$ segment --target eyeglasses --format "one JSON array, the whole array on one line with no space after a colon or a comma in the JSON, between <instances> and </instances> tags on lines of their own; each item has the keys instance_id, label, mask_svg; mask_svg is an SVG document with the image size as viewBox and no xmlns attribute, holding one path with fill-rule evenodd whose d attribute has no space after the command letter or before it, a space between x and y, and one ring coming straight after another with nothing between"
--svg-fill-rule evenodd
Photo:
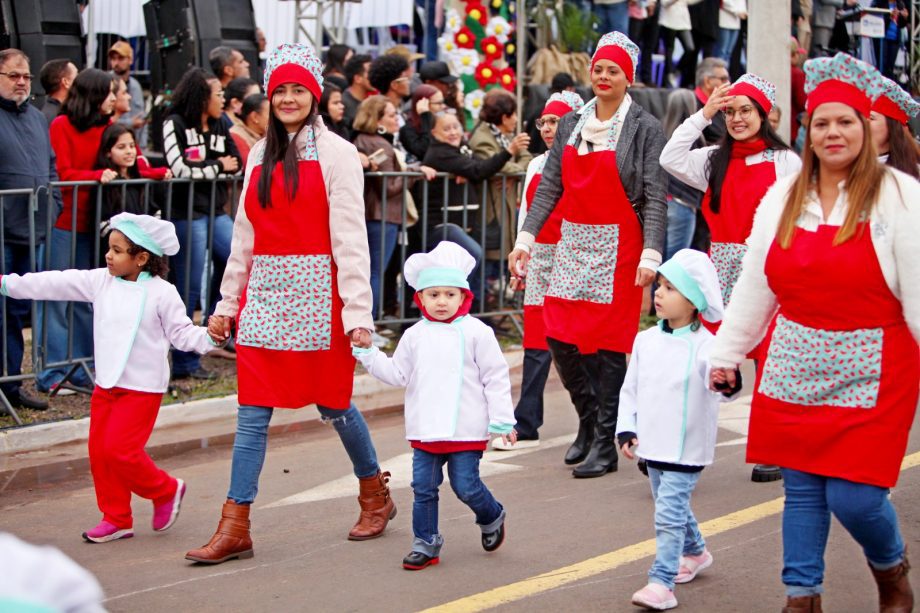
<instances>
[{"instance_id":1,"label":"eyeglasses","mask_svg":"<svg viewBox=\"0 0 920 613\"><path fill-rule=\"evenodd\" d=\"M553 127L558 126L559 120L555 118L540 118L536 120L535 124L537 128L542 130L544 126Z\"/></svg>"},{"instance_id":2,"label":"eyeglasses","mask_svg":"<svg viewBox=\"0 0 920 613\"><path fill-rule=\"evenodd\" d=\"M742 120L747 120L751 115L754 109L752 106L745 106L738 110L730 108L724 109L722 112L727 120L733 120L737 115Z\"/></svg>"},{"instance_id":3,"label":"eyeglasses","mask_svg":"<svg viewBox=\"0 0 920 613\"><path fill-rule=\"evenodd\" d=\"M409 81L409 77L400 77L393 80L393 83L402 83L407 82Z\"/></svg>"},{"instance_id":4,"label":"eyeglasses","mask_svg":"<svg viewBox=\"0 0 920 613\"><path fill-rule=\"evenodd\" d=\"M707 78L711 78L716 80L722 83L729 83L731 80L729 75L711 75Z\"/></svg>"},{"instance_id":5,"label":"eyeglasses","mask_svg":"<svg viewBox=\"0 0 920 613\"><path fill-rule=\"evenodd\" d=\"M443 101L436 101L430 100L430 106L433 107L437 107L444 106L447 104Z\"/></svg>"},{"instance_id":6,"label":"eyeglasses","mask_svg":"<svg viewBox=\"0 0 920 613\"><path fill-rule=\"evenodd\" d=\"M29 74L20 73L12 72L13 73L0 72L0 76L1 75L5 76L14 82L19 82L17 81L22 80L28 83L32 81L35 75Z\"/></svg>"}]
</instances>

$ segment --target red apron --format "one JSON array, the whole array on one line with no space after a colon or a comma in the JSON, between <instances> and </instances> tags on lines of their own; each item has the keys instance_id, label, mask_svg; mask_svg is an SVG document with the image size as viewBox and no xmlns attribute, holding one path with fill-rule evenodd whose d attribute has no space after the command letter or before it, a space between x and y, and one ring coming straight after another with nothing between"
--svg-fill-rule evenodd
<instances>
[{"instance_id":1,"label":"red apron","mask_svg":"<svg viewBox=\"0 0 920 613\"><path fill-rule=\"evenodd\" d=\"M550 281L556 247L559 240L562 218L561 207L557 206L553 211L536 237L531 252L531 258L528 265L523 309L524 323L523 345L525 349L548 350L543 311L544 298ZM531 179L526 194L527 202L531 204L543 174L537 173Z\"/></svg>"},{"instance_id":2,"label":"red apron","mask_svg":"<svg viewBox=\"0 0 920 613\"><path fill-rule=\"evenodd\" d=\"M579 155L571 143L564 148L562 163L563 194L557 206L562 218L559 241L556 250L551 278L544 303L544 318L547 336L577 346L582 353L589 354L601 350L630 353L638 330L643 288L635 285L635 280L642 249L642 232L636 213L626 195L618 174L615 151L609 150Z\"/></svg>"},{"instance_id":3,"label":"red apron","mask_svg":"<svg viewBox=\"0 0 920 613\"><path fill-rule=\"evenodd\" d=\"M255 167L250 178L244 206L254 231L253 261L248 283L241 301L236 345L240 405L298 408L314 403L332 409L347 409L350 404L355 363L342 321L343 304L336 287L337 269L332 256L328 202L320 165L318 161L299 161L299 181L296 199L292 203L284 192L281 164L273 172L272 206L264 209L258 201L258 184L263 166Z\"/></svg>"},{"instance_id":4,"label":"red apron","mask_svg":"<svg viewBox=\"0 0 920 613\"><path fill-rule=\"evenodd\" d=\"M891 488L897 481L917 403L920 383L920 353L904 319L901 304L886 284L871 239L869 227L842 245L832 246L838 227L823 225L815 233L797 229L790 249L781 249L774 241L765 264L766 279L778 299L779 309L765 362L752 404L747 459L751 463L773 464L815 474Z\"/></svg>"}]
</instances>

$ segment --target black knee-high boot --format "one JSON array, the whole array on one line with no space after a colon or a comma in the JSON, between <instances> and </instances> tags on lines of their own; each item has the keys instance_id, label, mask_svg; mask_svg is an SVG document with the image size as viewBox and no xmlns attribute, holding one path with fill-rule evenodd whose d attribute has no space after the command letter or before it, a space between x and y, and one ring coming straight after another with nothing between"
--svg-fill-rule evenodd
<instances>
[{"instance_id":1,"label":"black knee-high boot","mask_svg":"<svg viewBox=\"0 0 920 613\"><path fill-rule=\"evenodd\" d=\"M564 463L571 465L580 463L586 458L593 439L598 406L593 386L583 363L584 356L579 352L576 346L549 338L547 340L559 377L569 394L579 418L579 426L576 438L565 454Z\"/></svg>"},{"instance_id":2,"label":"black knee-high boot","mask_svg":"<svg viewBox=\"0 0 920 613\"><path fill-rule=\"evenodd\" d=\"M615 434L617 421L620 390L625 379L627 365L626 354L602 350L585 356L585 365L597 392L598 413L595 421L594 438L585 461L573 470L573 475L578 478L598 477L617 470L618 455L616 448Z\"/></svg>"}]
</instances>

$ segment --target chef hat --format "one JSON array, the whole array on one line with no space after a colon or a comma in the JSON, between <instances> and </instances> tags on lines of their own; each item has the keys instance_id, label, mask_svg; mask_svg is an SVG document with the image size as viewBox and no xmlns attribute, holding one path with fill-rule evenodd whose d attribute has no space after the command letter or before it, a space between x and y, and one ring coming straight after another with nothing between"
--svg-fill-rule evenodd
<instances>
[{"instance_id":1,"label":"chef hat","mask_svg":"<svg viewBox=\"0 0 920 613\"><path fill-rule=\"evenodd\" d=\"M285 83L296 83L305 87L311 92L317 101L321 98L323 78L322 74L323 68L322 63L311 46L304 44L296 44L284 43L272 51L266 62L264 77L264 87L266 95L271 97L274 90L279 86Z\"/></svg>"},{"instance_id":2,"label":"chef hat","mask_svg":"<svg viewBox=\"0 0 920 613\"><path fill-rule=\"evenodd\" d=\"M633 83L636 67L639 60L639 47L621 32L613 31L602 36L598 43L591 62L592 71L596 61L603 59L610 60L617 64L625 73L629 82Z\"/></svg>"},{"instance_id":3,"label":"chef hat","mask_svg":"<svg viewBox=\"0 0 920 613\"><path fill-rule=\"evenodd\" d=\"M540 116L551 115L555 115L561 117L570 112L579 110L584 106L584 102L580 95L574 92L566 91L551 94Z\"/></svg>"},{"instance_id":4,"label":"chef hat","mask_svg":"<svg viewBox=\"0 0 920 613\"><path fill-rule=\"evenodd\" d=\"M110 228L122 233L135 244L158 256L166 255L173 256L179 251L179 243L174 226L171 222L146 215L139 215L128 213L121 213L112 217L110 221Z\"/></svg>"},{"instance_id":5,"label":"chef hat","mask_svg":"<svg viewBox=\"0 0 920 613\"><path fill-rule=\"evenodd\" d=\"M417 291L432 287L457 287L469 290L468 276L476 265L476 261L466 250L456 243L442 240L431 252L414 254L407 259L404 268L404 275L407 283Z\"/></svg>"},{"instance_id":6,"label":"chef hat","mask_svg":"<svg viewBox=\"0 0 920 613\"><path fill-rule=\"evenodd\" d=\"M872 110L907 125L909 118L917 116L920 111L920 106L906 91L893 81L881 76L883 86L882 93L873 103Z\"/></svg>"},{"instance_id":7,"label":"chef hat","mask_svg":"<svg viewBox=\"0 0 920 613\"><path fill-rule=\"evenodd\" d=\"M717 273L710 259L705 253L690 249L681 249L673 257L658 268L658 273L665 277L675 288L695 306L705 320L713 323L721 321L724 309L720 286Z\"/></svg>"},{"instance_id":8,"label":"chef hat","mask_svg":"<svg viewBox=\"0 0 920 613\"><path fill-rule=\"evenodd\" d=\"M755 100L764 110L768 115L775 104L776 100L776 88L774 84L752 73L746 73L739 78L732 86L727 95L743 95Z\"/></svg>"},{"instance_id":9,"label":"chef hat","mask_svg":"<svg viewBox=\"0 0 920 613\"><path fill-rule=\"evenodd\" d=\"M838 102L849 105L865 117L869 116L872 103L881 93L883 88L881 77L876 68L849 55L838 52L833 58L817 58L806 61L803 66L806 77L805 91L808 96L806 108L810 116L821 103Z\"/></svg>"}]
</instances>

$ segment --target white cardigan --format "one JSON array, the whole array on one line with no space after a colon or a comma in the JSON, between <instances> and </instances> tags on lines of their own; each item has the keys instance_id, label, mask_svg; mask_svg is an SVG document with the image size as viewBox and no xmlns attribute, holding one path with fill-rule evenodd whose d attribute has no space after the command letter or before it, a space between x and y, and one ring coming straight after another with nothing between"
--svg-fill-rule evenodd
<instances>
[{"instance_id":1,"label":"white cardigan","mask_svg":"<svg viewBox=\"0 0 920 613\"><path fill-rule=\"evenodd\" d=\"M521 201L518 217L517 232L521 232L530 204L527 198L527 191L530 184L536 175L542 173L548 152L545 152L533 158L527 166L525 178L523 185Z\"/></svg>"},{"instance_id":2,"label":"white cardigan","mask_svg":"<svg viewBox=\"0 0 920 613\"><path fill-rule=\"evenodd\" d=\"M678 31L691 29L691 22L688 4L688 0L662 0L662 7L660 12L659 23L661 27L665 27L672 30Z\"/></svg>"},{"instance_id":3,"label":"white cardigan","mask_svg":"<svg viewBox=\"0 0 920 613\"><path fill-rule=\"evenodd\" d=\"M711 353L713 367L735 367L745 359L745 355L763 338L777 306L777 299L768 285L764 269L767 254L773 242L788 192L797 177L788 177L778 181L766 194L756 214L741 272ZM901 303L904 316L914 338L920 343L920 220L920 183L907 175L889 168L881 188L879 199L870 216L871 239L886 283ZM822 208L815 194L811 194L797 226L807 231L814 231L822 224L838 226L843 223L847 210L846 193L841 183L839 197L828 219L824 219ZM845 305L827 305L827 308L845 308Z\"/></svg>"},{"instance_id":4,"label":"white cardigan","mask_svg":"<svg viewBox=\"0 0 920 613\"><path fill-rule=\"evenodd\" d=\"M689 117L675 130L662 151L660 158L660 164L668 173L684 183L705 193L709 186L709 172L707 168L710 154L718 146L716 145L696 149L691 148L700 138L703 132L713 121L706 119L701 109ZM802 165L801 160L792 150L773 151L777 179L798 173ZM770 154L766 152L750 155L746 159L747 166L764 162Z\"/></svg>"},{"instance_id":5,"label":"white cardigan","mask_svg":"<svg viewBox=\"0 0 920 613\"><path fill-rule=\"evenodd\" d=\"M72 270L32 273L21 276L16 274L2 275L1 294L20 299L92 302L93 306L95 383L106 390L115 387L144 392L162 393L167 390L169 379L168 353L171 344L180 350L204 354L216 348L204 327L197 326L187 317L185 306L175 286L160 278L142 272L137 282L129 282L110 274L107 269Z\"/></svg>"},{"instance_id":6,"label":"white cardigan","mask_svg":"<svg viewBox=\"0 0 920 613\"><path fill-rule=\"evenodd\" d=\"M355 354L371 375L390 385L406 387L405 412L406 438L423 442L488 440L489 433L508 434L515 424L508 367L493 331L479 320L465 315L448 324L423 319L408 329L401 339L391 359L375 347L368 349L355 349Z\"/></svg>"},{"instance_id":7,"label":"white cardigan","mask_svg":"<svg viewBox=\"0 0 920 613\"><path fill-rule=\"evenodd\" d=\"M669 333L663 331L659 325L637 334L621 393L616 433L634 432L638 440L637 454L643 459L682 465L705 466L713 462L718 425L718 405L725 396L709 389L709 353L714 337L705 327L692 332L689 325Z\"/></svg>"}]
</instances>

